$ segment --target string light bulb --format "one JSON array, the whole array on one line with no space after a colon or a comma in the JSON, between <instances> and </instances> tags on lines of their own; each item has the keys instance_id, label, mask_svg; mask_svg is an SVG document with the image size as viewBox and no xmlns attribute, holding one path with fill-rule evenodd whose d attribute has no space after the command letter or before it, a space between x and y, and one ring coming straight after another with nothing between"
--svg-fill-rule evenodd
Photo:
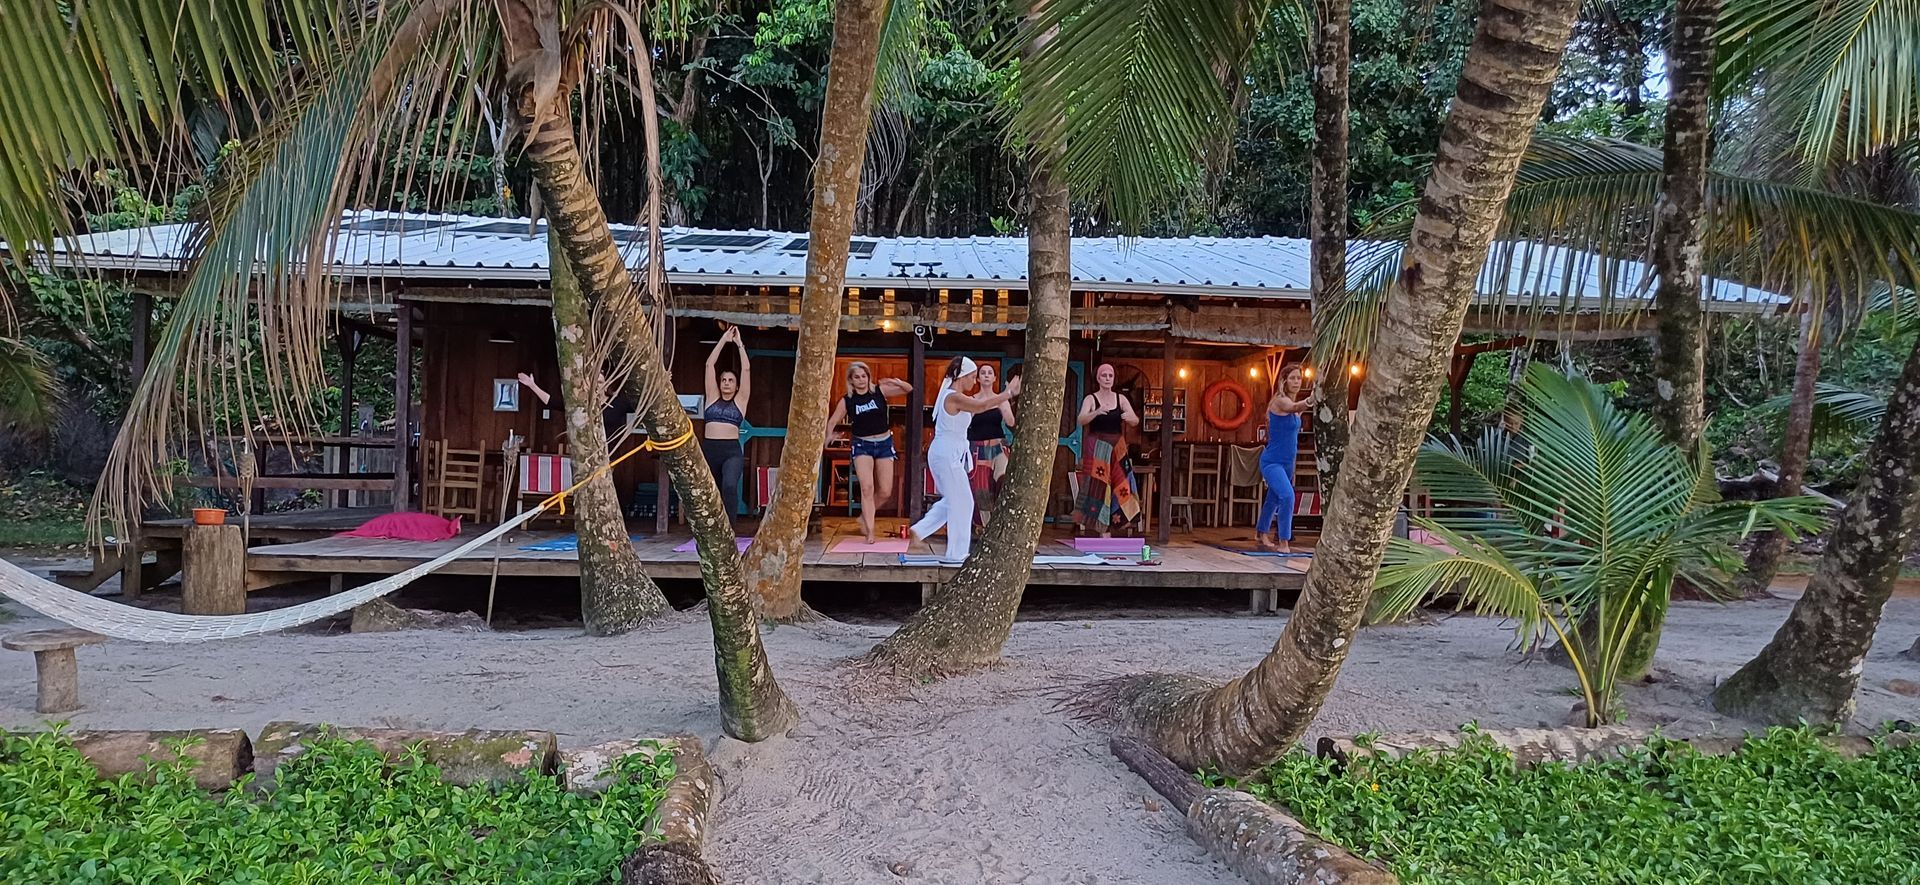
<instances>
[{"instance_id":1,"label":"string light bulb","mask_svg":"<svg viewBox=\"0 0 1920 885\"><path fill-rule=\"evenodd\" d=\"M1183 380L1187 379L1189 375L1189 370L1185 367L1178 368L1178 377Z\"/></svg>"},{"instance_id":2,"label":"string light bulb","mask_svg":"<svg viewBox=\"0 0 1920 885\"><path fill-rule=\"evenodd\" d=\"M1249 373L1249 377L1253 379L1258 379L1260 374L1258 367L1250 367L1248 371Z\"/></svg>"},{"instance_id":3,"label":"string light bulb","mask_svg":"<svg viewBox=\"0 0 1920 885\"><path fill-rule=\"evenodd\" d=\"M1315 374L1314 368L1310 365L1304 367L1302 371L1304 379L1308 381L1312 380Z\"/></svg>"},{"instance_id":4,"label":"string light bulb","mask_svg":"<svg viewBox=\"0 0 1920 885\"><path fill-rule=\"evenodd\" d=\"M1360 376L1362 370L1360 365L1356 363L1349 364L1349 375L1356 378Z\"/></svg>"}]
</instances>

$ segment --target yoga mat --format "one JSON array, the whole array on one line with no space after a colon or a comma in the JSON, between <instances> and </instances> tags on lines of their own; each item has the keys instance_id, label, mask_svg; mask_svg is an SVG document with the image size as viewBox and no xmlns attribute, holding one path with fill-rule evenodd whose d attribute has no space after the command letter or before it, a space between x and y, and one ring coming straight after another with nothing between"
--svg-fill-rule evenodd
<instances>
[{"instance_id":1,"label":"yoga mat","mask_svg":"<svg viewBox=\"0 0 1920 885\"><path fill-rule=\"evenodd\" d=\"M930 565L947 565L958 566L960 561L947 562L942 560L938 554L927 554L901 553L899 561L903 564Z\"/></svg>"},{"instance_id":2,"label":"yoga mat","mask_svg":"<svg viewBox=\"0 0 1920 885\"><path fill-rule=\"evenodd\" d=\"M577 535L569 535L564 537L552 539L522 546L518 549L524 551L547 552L573 552L578 550L578 540ZM635 542L643 540L643 535L631 535L630 539Z\"/></svg>"},{"instance_id":3,"label":"yoga mat","mask_svg":"<svg viewBox=\"0 0 1920 885\"><path fill-rule=\"evenodd\" d=\"M860 538L841 539L831 548L831 552L840 553L893 553L906 554L910 548L908 539L882 538L873 543L869 543Z\"/></svg>"},{"instance_id":4,"label":"yoga mat","mask_svg":"<svg viewBox=\"0 0 1920 885\"><path fill-rule=\"evenodd\" d=\"M1093 554L1077 555L1036 555L1033 559L1034 564L1121 565L1128 563L1110 562ZM902 564L929 565L957 565L960 563L944 561L936 554L903 554L899 557Z\"/></svg>"},{"instance_id":5,"label":"yoga mat","mask_svg":"<svg viewBox=\"0 0 1920 885\"><path fill-rule=\"evenodd\" d=\"M696 552L697 548L697 542L693 540L689 540L672 549L675 552ZM736 538L737 547L740 552L744 552L752 542L753 538Z\"/></svg>"},{"instance_id":6,"label":"yoga mat","mask_svg":"<svg viewBox=\"0 0 1920 885\"><path fill-rule=\"evenodd\" d=\"M1137 538L1105 538L1088 537L1073 539L1071 543L1074 548L1084 553L1127 553L1138 555L1144 546L1144 540Z\"/></svg>"}]
</instances>

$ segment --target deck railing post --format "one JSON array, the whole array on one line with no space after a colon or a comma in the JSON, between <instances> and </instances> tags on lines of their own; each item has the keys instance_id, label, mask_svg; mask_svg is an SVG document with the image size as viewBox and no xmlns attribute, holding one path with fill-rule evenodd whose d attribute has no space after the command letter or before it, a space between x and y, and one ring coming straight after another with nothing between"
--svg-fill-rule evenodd
<instances>
[{"instance_id":1,"label":"deck railing post","mask_svg":"<svg viewBox=\"0 0 1920 885\"><path fill-rule=\"evenodd\" d=\"M1177 348L1170 322L1163 343L1162 388L1160 415L1159 438L1160 457L1157 495L1153 505L1156 509L1155 520L1157 528L1156 543L1164 547L1170 540L1173 487L1174 451L1173 429L1175 368Z\"/></svg>"},{"instance_id":2,"label":"deck railing post","mask_svg":"<svg viewBox=\"0 0 1920 885\"><path fill-rule=\"evenodd\" d=\"M396 299L396 352L394 385L395 399L393 510L399 513L410 509L411 478L411 457L412 345L413 329L412 306L408 301Z\"/></svg>"}]
</instances>

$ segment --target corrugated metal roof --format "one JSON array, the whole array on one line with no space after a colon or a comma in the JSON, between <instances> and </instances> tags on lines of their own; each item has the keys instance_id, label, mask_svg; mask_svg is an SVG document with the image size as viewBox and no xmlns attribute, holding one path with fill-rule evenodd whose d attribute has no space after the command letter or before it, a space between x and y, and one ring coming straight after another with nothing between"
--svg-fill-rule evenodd
<instances>
[{"instance_id":1,"label":"corrugated metal roof","mask_svg":"<svg viewBox=\"0 0 1920 885\"><path fill-rule=\"evenodd\" d=\"M1074 238L1071 271L1077 289L1116 292L1306 299L1310 284L1309 243L1301 238ZM475 282L546 282L545 223L530 237L526 219L355 211L337 243L335 273L346 277ZM1027 265L1025 237L920 238L861 238L873 243L872 251L849 258L848 287L1024 288ZM1490 257L1481 279L1483 297L1589 302L1605 292L1601 282L1612 274L1623 283L1615 291L1651 293L1651 271L1646 265L1533 242L1501 244ZM707 246L667 249L667 270L674 282L694 284L800 286L805 282L805 252L785 248L805 232L731 231L676 227L665 233L667 243L691 236ZM108 270L178 272L185 256L190 225L170 224L81 236L58 244L58 264ZM1726 281L1708 280L1709 297L1724 310L1767 309L1787 302L1780 295ZM630 262L637 264L645 252L641 228L615 224L615 234Z\"/></svg>"}]
</instances>

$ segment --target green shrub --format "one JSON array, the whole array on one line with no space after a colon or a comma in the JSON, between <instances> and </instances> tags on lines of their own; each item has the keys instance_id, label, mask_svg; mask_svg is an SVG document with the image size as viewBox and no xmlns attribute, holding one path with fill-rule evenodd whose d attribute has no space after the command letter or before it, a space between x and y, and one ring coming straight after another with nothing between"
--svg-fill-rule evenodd
<instances>
[{"instance_id":1,"label":"green shrub","mask_svg":"<svg viewBox=\"0 0 1920 885\"><path fill-rule=\"evenodd\" d=\"M1517 771L1506 754L1483 738L1472 738L1457 752L1362 762L1342 771L1330 760L1292 753L1239 787L1284 807L1324 836L1360 854L1380 859L1410 883L1920 883L1920 746L1885 750L1856 760L1841 759L1805 729L1775 729L1727 758L1704 756L1679 743L1655 742L1626 760L1576 766L1553 764Z\"/></svg>"},{"instance_id":2,"label":"green shrub","mask_svg":"<svg viewBox=\"0 0 1920 885\"><path fill-rule=\"evenodd\" d=\"M216 796L195 788L185 764L163 766L149 785L128 776L106 781L59 734L0 734L0 882L11 883L392 883L602 883L614 881L620 861L647 837L643 830L674 772L670 753L626 759L623 782L600 796L570 795L553 778L539 777L499 788L449 786L415 754L393 765L368 745L327 739L276 771L277 788L263 798L241 787Z\"/></svg>"}]
</instances>

